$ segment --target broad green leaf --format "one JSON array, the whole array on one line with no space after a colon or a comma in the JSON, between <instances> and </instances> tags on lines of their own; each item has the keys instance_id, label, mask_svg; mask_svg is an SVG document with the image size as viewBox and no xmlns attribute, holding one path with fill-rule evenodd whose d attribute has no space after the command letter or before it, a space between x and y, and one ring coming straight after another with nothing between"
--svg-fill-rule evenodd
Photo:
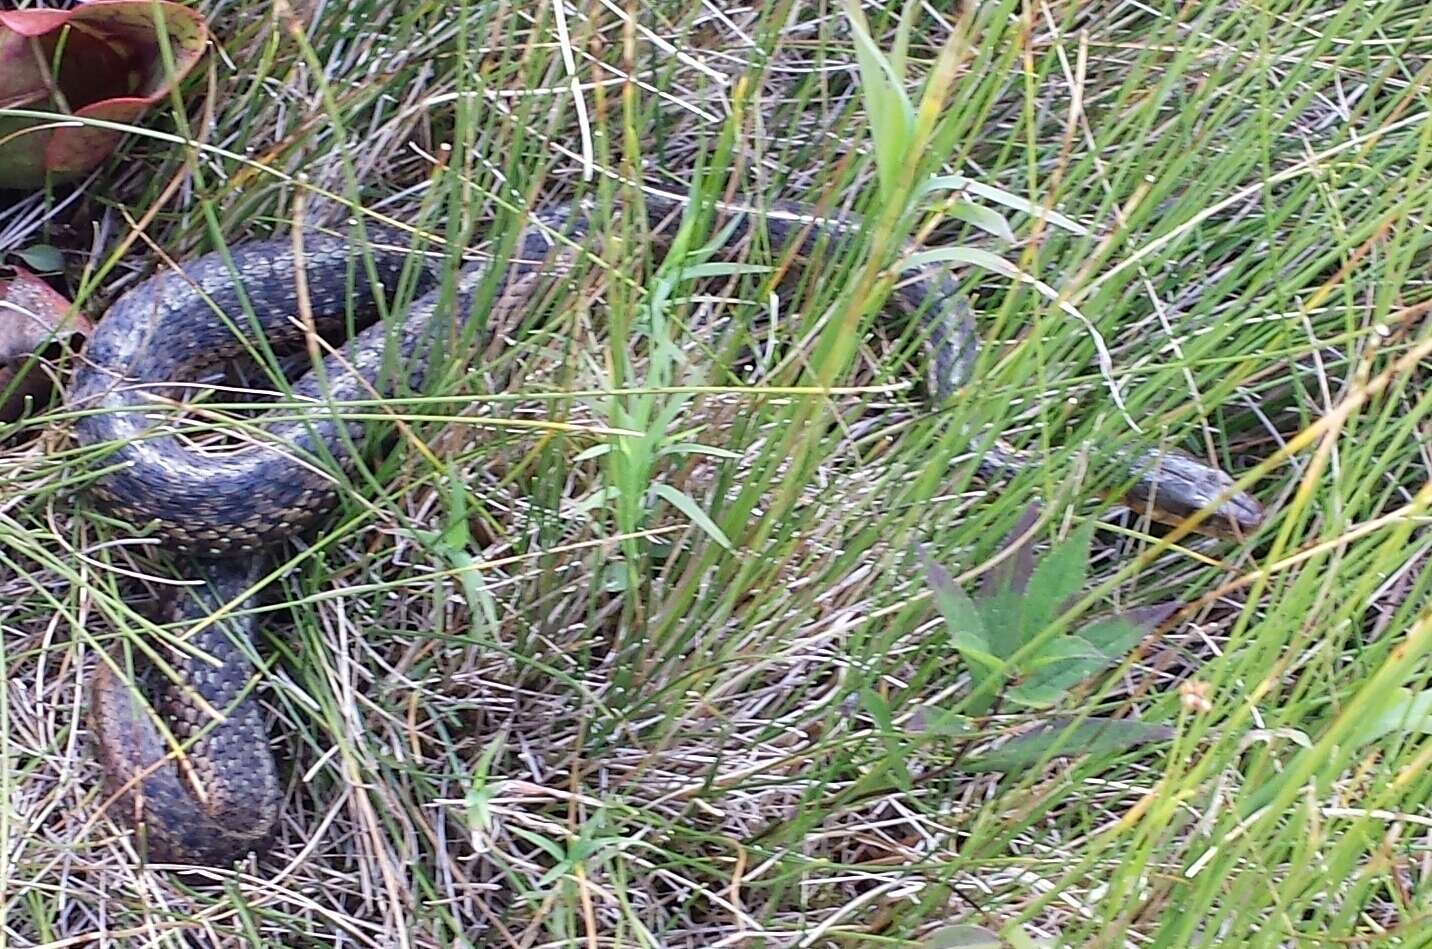
<instances>
[{"instance_id":1,"label":"broad green leaf","mask_svg":"<svg viewBox=\"0 0 1432 949\"><path fill-rule=\"evenodd\" d=\"M1098 648L1078 635L1064 635L1053 638L1030 659L1026 668L1034 671L1062 665L1072 661L1077 662L1096 662L1107 665L1110 659Z\"/></svg>"},{"instance_id":2,"label":"broad green leaf","mask_svg":"<svg viewBox=\"0 0 1432 949\"><path fill-rule=\"evenodd\" d=\"M1362 745L1396 732L1407 734L1432 734L1432 690L1416 692L1403 688L1397 688L1382 702L1382 710L1359 728L1354 734L1354 745Z\"/></svg>"},{"instance_id":3,"label":"broad green leaf","mask_svg":"<svg viewBox=\"0 0 1432 949\"><path fill-rule=\"evenodd\" d=\"M943 615L952 645L970 665L979 680L1004 669L1003 657L994 654L980 609L955 581L945 568L932 560L922 548L917 548L916 552L923 562L926 578L937 606Z\"/></svg>"},{"instance_id":4,"label":"broad green leaf","mask_svg":"<svg viewBox=\"0 0 1432 949\"><path fill-rule=\"evenodd\" d=\"M1034 551L1035 534L1031 531L1042 512L1039 503L1030 503L996 549L1000 559L984 576L981 585L981 595L985 598L993 597L1003 589L1020 594L1026 589L1035 564Z\"/></svg>"},{"instance_id":5,"label":"broad green leaf","mask_svg":"<svg viewBox=\"0 0 1432 949\"><path fill-rule=\"evenodd\" d=\"M977 729L971 717L932 706L923 706L915 710L906 723L905 731L914 734L948 737L957 737L971 734Z\"/></svg>"},{"instance_id":6,"label":"broad green leaf","mask_svg":"<svg viewBox=\"0 0 1432 949\"><path fill-rule=\"evenodd\" d=\"M624 593L628 590L630 583L630 575L624 563L618 562L607 562L601 566L598 576L597 589L603 592L614 594Z\"/></svg>"},{"instance_id":7,"label":"broad green leaf","mask_svg":"<svg viewBox=\"0 0 1432 949\"><path fill-rule=\"evenodd\" d=\"M1007 660L1017 652L1025 641L1020 632L1020 618L1023 598L1021 594L1009 589L1004 589L993 595L978 601L978 607L986 628L990 651L999 658Z\"/></svg>"},{"instance_id":8,"label":"broad green leaf","mask_svg":"<svg viewBox=\"0 0 1432 949\"><path fill-rule=\"evenodd\" d=\"M926 578L936 603L945 619L947 627L952 633L966 633L969 641L988 652L989 645L984 624L975 603L964 591L944 567L930 559L922 549L919 554L924 561Z\"/></svg>"},{"instance_id":9,"label":"broad green leaf","mask_svg":"<svg viewBox=\"0 0 1432 949\"><path fill-rule=\"evenodd\" d=\"M1031 670L1023 681L1009 691L1007 696L1011 702L1033 708L1046 708L1059 704L1071 688L1090 676L1115 663L1091 644L1077 636L1065 636L1054 639L1030 665Z\"/></svg>"},{"instance_id":10,"label":"broad green leaf","mask_svg":"<svg viewBox=\"0 0 1432 949\"><path fill-rule=\"evenodd\" d=\"M1121 618L1115 617L1099 620L1080 630L1076 635L1087 642L1108 659L1111 664L1118 663L1136 646L1146 633Z\"/></svg>"},{"instance_id":11,"label":"broad green leaf","mask_svg":"<svg viewBox=\"0 0 1432 949\"><path fill-rule=\"evenodd\" d=\"M1020 683L1006 691L1005 698L1011 703L1026 709L1047 710L1059 706L1069 691L1069 686L1046 680L1041 678Z\"/></svg>"},{"instance_id":12,"label":"broad green leaf","mask_svg":"<svg viewBox=\"0 0 1432 949\"><path fill-rule=\"evenodd\" d=\"M1078 631L1078 636L1090 643L1110 659L1111 664L1120 662L1143 640L1184 604L1178 601L1169 601L1131 610L1095 621Z\"/></svg>"},{"instance_id":13,"label":"broad green leaf","mask_svg":"<svg viewBox=\"0 0 1432 949\"><path fill-rule=\"evenodd\" d=\"M64 268L64 257L60 250L50 245L38 244L14 251L15 256L19 257L32 271L45 274L62 272Z\"/></svg>"},{"instance_id":14,"label":"broad green leaf","mask_svg":"<svg viewBox=\"0 0 1432 949\"><path fill-rule=\"evenodd\" d=\"M1001 656L990 651L988 643L967 631L957 631L951 635L951 644L962 657L973 666L981 678L1004 670L1007 656Z\"/></svg>"},{"instance_id":15,"label":"broad green leaf","mask_svg":"<svg viewBox=\"0 0 1432 949\"><path fill-rule=\"evenodd\" d=\"M959 763L960 770L970 772L1008 772L1031 768L1055 756L1091 755L1096 757L1118 754L1149 743L1168 740L1174 736L1174 730L1166 726L1125 719L1088 718L1081 721L1062 719L1049 722L1010 740L995 750L967 757Z\"/></svg>"},{"instance_id":16,"label":"broad green leaf","mask_svg":"<svg viewBox=\"0 0 1432 949\"><path fill-rule=\"evenodd\" d=\"M1086 578L1093 527L1092 522L1086 522L1078 527L1062 542L1053 547L1036 565L1021 605L1018 632L1021 647L1031 641L1046 628L1066 602L1081 590Z\"/></svg>"}]
</instances>

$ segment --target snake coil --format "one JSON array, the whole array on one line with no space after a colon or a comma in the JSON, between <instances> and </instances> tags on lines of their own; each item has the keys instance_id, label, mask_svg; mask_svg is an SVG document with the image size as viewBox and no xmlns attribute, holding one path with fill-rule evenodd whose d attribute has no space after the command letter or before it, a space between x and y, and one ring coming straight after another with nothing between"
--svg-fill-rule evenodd
<instances>
[{"instance_id":1,"label":"snake coil","mask_svg":"<svg viewBox=\"0 0 1432 949\"><path fill-rule=\"evenodd\" d=\"M99 758L119 813L140 828L149 860L220 865L266 845L277 820L280 788L258 704L250 694L254 623L245 613L267 549L307 528L337 503L339 487L332 467L351 474L366 422L331 408L356 400L390 397L402 385L419 391L426 380L431 346L471 318L480 289L520 305L587 235L587 219L576 206L538 212L516 238L514 258L498 266L476 263L458 273L455 295L445 294L435 271L399 232L371 231L365 243L334 237L305 237L301 257L291 241L262 241L234 247L156 274L116 300L87 344L70 393L79 443L109 449L88 490L105 512L137 526L146 524L166 548L188 555L196 585L178 605L176 620L192 627L187 650L169 655L177 677L156 692L157 721L132 685L102 663L89 701ZM291 400L310 407L297 418L269 421L245 447L223 453L203 452L156 426L146 409L174 401L177 386L221 360L339 330L350 322L368 325L292 385ZM1216 534L1251 530L1263 516L1256 500L1231 490L1229 477L1179 452L1147 452L1128 457L1132 500L1152 501L1155 514L1174 521L1215 503L1204 530ZM945 271L930 267L899 283L890 296L894 308L919 320L934 395L941 399L967 380L978 343L969 309ZM717 206L733 218L727 247L758 226L772 247L786 246L802 256L839 254L859 232L853 217L815 216L802 206L779 203L767 207ZM414 302L387 320L376 320L387 302L381 294L407 280L414 288ZM1002 446L980 461L987 474L1036 461ZM681 203L652 193L644 203L653 232Z\"/></svg>"}]
</instances>

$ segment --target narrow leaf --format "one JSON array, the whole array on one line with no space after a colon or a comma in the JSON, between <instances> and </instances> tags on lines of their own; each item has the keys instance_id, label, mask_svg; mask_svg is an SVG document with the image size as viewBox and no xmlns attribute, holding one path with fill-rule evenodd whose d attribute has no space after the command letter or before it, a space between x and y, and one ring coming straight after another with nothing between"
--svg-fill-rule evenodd
<instances>
[{"instance_id":1,"label":"narrow leaf","mask_svg":"<svg viewBox=\"0 0 1432 949\"><path fill-rule=\"evenodd\" d=\"M946 210L950 216L967 223L1007 242L1014 242L1015 235L1006 218L998 212L983 206L964 201L960 201L951 204Z\"/></svg>"},{"instance_id":2,"label":"narrow leaf","mask_svg":"<svg viewBox=\"0 0 1432 949\"><path fill-rule=\"evenodd\" d=\"M766 265L720 262L710 262L682 267L681 274L683 278L693 279L752 274L764 274L772 272L774 268Z\"/></svg>"},{"instance_id":3,"label":"narrow leaf","mask_svg":"<svg viewBox=\"0 0 1432 949\"><path fill-rule=\"evenodd\" d=\"M895 40L889 56L892 71L902 83L907 77L907 61L909 45L915 19L920 8L920 4L911 0L906 0L895 34Z\"/></svg>"},{"instance_id":4,"label":"narrow leaf","mask_svg":"<svg viewBox=\"0 0 1432 949\"><path fill-rule=\"evenodd\" d=\"M730 459L738 459L742 456L739 453L715 446L689 442L676 442L663 447L658 452L658 456L695 454Z\"/></svg>"},{"instance_id":5,"label":"narrow leaf","mask_svg":"<svg viewBox=\"0 0 1432 949\"><path fill-rule=\"evenodd\" d=\"M594 459L608 454L612 449L611 443L599 443L581 451L573 459L574 462L580 462Z\"/></svg>"},{"instance_id":6,"label":"narrow leaf","mask_svg":"<svg viewBox=\"0 0 1432 949\"><path fill-rule=\"evenodd\" d=\"M905 755L897 736L888 702L880 693L873 689L867 688L861 691L862 704L871 716L884 740L886 755L884 761L875 765L864 777L875 783L874 786L884 786L886 781L893 781L897 788L908 791L911 785L911 776L905 763Z\"/></svg>"},{"instance_id":7,"label":"narrow leaf","mask_svg":"<svg viewBox=\"0 0 1432 949\"><path fill-rule=\"evenodd\" d=\"M1175 733L1171 727L1124 719L1091 718L1073 722L1067 719L1052 721L1014 738L995 750L966 758L958 765L962 770L970 772L1007 772L1031 768L1055 756L1090 755L1096 757L1118 754L1149 743L1170 740Z\"/></svg>"},{"instance_id":8,"label":"narrow leaf","mask_svg":"<svg viewBox=\"0 0 1432 949\"><path fill-rule=\"evenodd\" d=\"M939 190L950 190L963 191L1008 208L1019 211L1080 236L1088 236L1088 229L1066 216L1052 210L1047 211L1035 202L1002 189L970 179L966 175L947 175L928 178L920 190L926 194Z\"/></svg>"},{"instance_id":9,"label":"narrow leaf","mask_svg":"<svg viewBox=\"0 0 1432 949\"><path fill-rule=\"evenodd\" d=\"M976 247L958 246L947 246L915 252L904 258L900 264L901 270L916 270L939 264L965 264L978 267L1033 287L1040 295L1057 304L1062 311L1069 315L1084 319L1077 309L1067 301L1062 299L1059 291L1050 285L1019 269L1016 265L993 253Z\"/></svg>"},{"instance_id":10,"label":"narrow leaf","mask_svg":"<svg viewBox=\"0 0 1432 949\"><path fill-rule=\"evenodd\" d=\"M894 197L902 169L911 147L915 122L915 110L895 69L871 38L867 22L856 0L846 0L847 15L851 29L874 150L877 178L882 199L889 201Z\"/></svg>"},{"instance_id":11,"label":"narrow leaf","mask_svg":"<svg viewBox=\"0 0 1432 949\"><path fill-rule=\"evenodd\" d=\"M884 732L890 732L894 730L893 721L888 704L880 693L872 689L866 688L861 690L862 704L873 719L878 729Z\"/></svg>"},{"instance_id":12,"label":"narrow leaf","mask_svg":"<svg viewBox=\"0 0 1432 949\"><path fill-rule=\"evenodd\" d=\"M693 499L669 485L664 483L658 483L651 486L652 493L671 504L687 517L690 521L725 549L731 550L732 546L725 534Z\"/></svg>"},{"instance_id":13,"label":"narrow leaf","mask_svg":"<svg viewBox=\"0 0 1432 949\"><path fill-rule=\"evenodd\" d=\"M499 733L495 739L489 742L480 755L473 769L470 784L465 797L465 806L469 828L485 831L490 830L493 820L489 802L496 795L498 788L491 783L491 767L496 755L506 748L505 733Z\"/></svg>"},{"instance_id":14,"label":"narrow leaf","mask_svg":"<svg viewBox=\"0 0 1432 949\"><path fill-rule=\"evenodd\" d=\"M586 497L575 502L572 509L573 513L579 515L584 515L621 496L620 489L614 486L599 489Z\"/></svg>"},{"instance_id":15,"label":"narrow leaf","mask_svg":"<svg viewBox=\"0 0 1432 949\"><path fill-rule=\"evenodd\" d=\"M941 928L930 935L923 945L928 949L1003 949L1004 945L999 936L980 926L963 924Z\"/></svg>"}]
</instances>

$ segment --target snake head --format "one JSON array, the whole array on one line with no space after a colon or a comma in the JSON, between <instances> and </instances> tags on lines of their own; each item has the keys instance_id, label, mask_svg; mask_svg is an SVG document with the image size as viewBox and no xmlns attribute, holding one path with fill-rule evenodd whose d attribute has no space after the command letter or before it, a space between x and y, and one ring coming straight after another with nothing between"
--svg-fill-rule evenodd
<instances>
[{"instance_id":1,"label":"snake head","mask_svg":"<svg viewBox=\"0 0 1432 949\"><path fill-rule=\"evenodd\" d=\"M1194 530L1205 535L1223 538L1242 539L1256 531L1265 519L1265 508L1247 492L1233 491L1234 479L1222 470L1212 467L1181 451L1165 449L1147 453L1135 482L1122 498L1122 502L1136 512L1168 525L1179 525L1199 511L1210 509Z\"/></svg>"}]
</instances>

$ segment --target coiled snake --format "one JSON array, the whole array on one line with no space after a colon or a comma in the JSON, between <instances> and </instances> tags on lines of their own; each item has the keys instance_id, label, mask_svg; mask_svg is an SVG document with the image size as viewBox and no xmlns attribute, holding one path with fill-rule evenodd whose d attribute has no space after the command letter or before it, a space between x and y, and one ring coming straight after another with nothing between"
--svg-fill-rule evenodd
<instances>
[{"instance_id":1,"label":"coiled snake","mask_svg":"<svg viewBox=\"0 0 1432 949\"><path fill-rule=\"evenodd\" d=\"M218 664L177 651L170 656L179 678L160 689L154 705L172 736L165 737L132 686L101 664L89 702L99 757L118 812L141 829L150 860L221 864L265 845L276 822L280 791L259 708L246 692L254 623L250 617L210 614L245 596L258 579L264 549L301 531L336 504L338 480L324 471L324 458L350 474L365 423L324 407L393 393L399 380L418 391L426 378L428 344L454 327L435 273L397 232L370 232L368 247L336 237L306 236L300 261L290 240L253 242L158 273L116 300L89 341L69 393L70 406L83 411L74 429L81 444L109 448L89 489L102 510L133 525L148 525L167 548L189 555L202 584L179 605L180 622L205 621L187 641ZM350 319L372 322L293 385L292 397L314 406L303 418L267 424L265 436L227 454L205 453L154 427L144 410L210 365L250 350L263 336L276 346L304 341L310 331L295 314L312 312L312 328L324 333ZM1130 501L1162 520L1175 521L1217 502L1201 528L1207 534L1241 534L1258 526L1263 510L1250 496L1231 492L1229 476L1178 451L1126 455ZM900 282L890 297L895 308L920 320L934 397L942 399L967 380L977 343L972 318L949 275L934 267ZM459 273L451 314L466 320L485 278L492 293L527 300L544 275L587 235L586 217L572 206L536 213L516 241L515 259L498 267L475 263ZM763 228L768 243L808 256L839 253L857 229L851 217L815 217L799 206L780 204L763 209L717 206L733 220L728 246L753 228ZM405 273L418 284L414 302L391 321L372 323L379 305L372 287L396 287ZM1039 461L1001 445L980 461L985 475ZM651 194L644 203L654 231L681 203ZM403 380L382 369L405 366Z\"/></svg>"}]
</instances>

